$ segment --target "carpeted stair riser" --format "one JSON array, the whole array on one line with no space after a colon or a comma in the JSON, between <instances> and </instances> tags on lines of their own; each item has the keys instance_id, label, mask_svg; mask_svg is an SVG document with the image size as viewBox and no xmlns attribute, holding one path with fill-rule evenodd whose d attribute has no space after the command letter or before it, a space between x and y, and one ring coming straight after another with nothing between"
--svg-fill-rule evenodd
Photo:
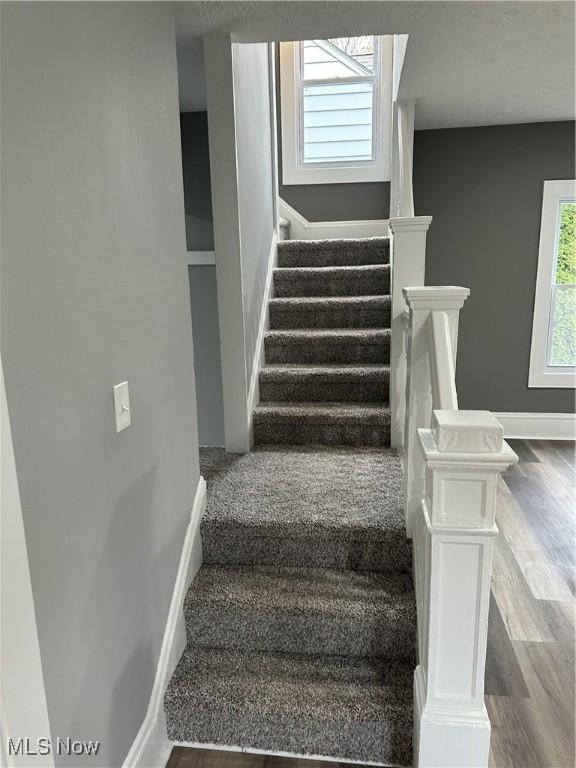
<instances>
[{"instance_id":1,"label":"carpeted stair riser","mask_svg":"<svg viewBox=\"0 0 576 768\"><path fill-rule=\"evenodd\" d=\"M270 329L321 328L342 328L361 327L368 328L389 327L391 307L389 295L375 297L339 297L311 298L307 297L293 298L274 298L269 303Z\"/></svg>"},{"instance_id":2,"label":"carpeted stair riser","mask_svg":"<svg viewBox=\"0 0 576 768\"><path fill-rule=\"evenodd\" d=\"M276 297L322 296L386 295L390 293L390 265L370 265L369 266L349 267L295 268L290 269L282 268L274 270L274 288Z\"/></svg>"},{"instance_id":3,"label":"carpeted stair riser","mask_svg":"<svg viewBox=\"0 0 576 768\"><path fill-rule=\"evenodd\" d=\"M376 365L359 367L345 366L269 366L262 368L259 376L260 396L261 402L270 401L309 401L313 402L332 401L383 402L389 400L389 382L390 376L389 367Z\"/></svg>"},{"instance_id":4,"label":"carpeted stair riser","mask_svg":"<svg viewBox=\"0 0 576 768\"><path fill-rule=\"evenodd\" d=\"M311 524L306 530L295 531L293 526L274 524L255 526L237 521L221 522L213 520L202 521L202 536L204 563L214 565L254 565L288 567L321 568L344 570L373 571L387 573L409 572L411 567L411 556L404 532L363 526L333 529L329 527Z\"/></svg>"},{"instance_id":5,"label":"carpeted stair riser","mask_svg":"<svg viewBox=\"0 0 576 768\"><path fill-rule=\"evenodd\" d=\"M265 567L217 567L204 565L188 592L184 607L189 645L244 651L256 650L313 655L363 656L414 660L415 608L411 578L408 574L390 575L331 570Z\"/></svg>"},{"instance_id":6,"label":"carpeted stair riser","mask_svg":"<svg viewBox=\"0 0 576 768\"><path fill-rule=\"evenodd\" d=\"M291 445L364 446L379 447L388 445L390 438L390 412L385 404L359 403L307 403L265 402L255 408L253 416L254 443L261 445Z\"/></svg>"},{"instance_id":7,"label":"carpeted stair riser","mask_svg":"<svg viewBox=\"0 0 576 768\"><path fill-rule=\"evenodd\" d=\"M273 364L292 363L315 364L390 364L390 329L328 329L322 330L302 329L298 330L268 331L264 339L266 362Z\"/></svg>"},{"instance_id":8,"label":"carpeted stair riser","mask_svg":"<svg viewBox=\"0 0 576 768\"><path fill-rule=\"evenodd\" d=\"M354 240L325 240L321 241L303 240L292 240L280 242L278 246L278 267L283 268L304 267L355 266L381 264L388 264L390 260L389 245L389 238L371 238Z\"/></svg>"},{"instance_id":9,"label":"carpeted stair riser","mask_svg":"<svg viewBox=\"0 0 576 768\"><path fill-rule=\"evenodd\" d=\"M266 654L258 651L247 654L206 649L188 648L181 658L164 700L168 726L168 737L174 741L233 745L242 748L316 755L331 755L347 760L380 761L389 765L411 765L412 715L412 665L366 659Z\"/></svg>"}]
</instances>

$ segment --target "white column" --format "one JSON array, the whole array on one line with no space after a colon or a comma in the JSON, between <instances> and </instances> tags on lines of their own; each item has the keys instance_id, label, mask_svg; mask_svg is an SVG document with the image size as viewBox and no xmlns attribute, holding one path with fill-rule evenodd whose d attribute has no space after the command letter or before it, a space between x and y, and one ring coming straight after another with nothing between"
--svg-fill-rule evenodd
<instances>
[{"instance_id":1,"label":"white column","mask_svg":"<svg viewBox=\"0 0 576 768\"><path fill-rule=\"evenodd\" d=\"M469 294L468 288L450 286L436 287L422 287L404 287L403 294L409 309L407 336L405 402L408 406L405 411L404 444L404 480L406 524L408 537L412 535L412 519L419 507L423 495L424 479L424 467L418 444L417 429L430 427L432 412L432 397L430 359L430 329L429 320L431 313L437 310L444 311L448 317L451 335L451 342L454 365L456 358L459 311Z\"/></svg>"},{"instance_id":2,"label":"white column","mask_svg":"<svg viewBox=\"0 0 576 768\"><path fill-rule=\"evenodd\" d=\"M484 704L484 678L493 544L498 531L495 522L495 506L498 475L518 458L503 440L503 428L491 413L478 411L434 411L433 429L419 429L419 441L427 472L425 494L414 522L414 554L415 582L418 610L418 636L419 662L414 679L415 728L414 733L415 765L425 768L487 768L491 725Z\"/></svg>"},{"instance_id":3,"label":"white column","mask_svg":"<svg viewBox=\"0 0 576 768\"><path fill-rule=\"evenodd\" d=\"M404 447L404 433L406 390L406 351L407 307L402 289L407 286L423 286L425 279L425 265L426 235L432 218L428 216L405 218L391 218L389 223L391 235L391 339L390 372L391 446L398 448Z\"/></svg>"},{"instance_id":4,"label":"white column","mask_svg":"<svg viewBox=\"0 0 576 768\"><path fill-rule=\"evenodd\" d=\"M246 364L240 222L236 143L236 127L234 103L234 79L231 34L217 31L204 36L204 51L207 87L207 104L217 289L218 312L220 335L225 440L227 452L242 453L250 450L248 407L248 386Z\"/></svg>"},{"instance_id":5,"label":"white column","mask_svg":"<svg viewBox=\"0 0 576 768\"><path fill-rule=\"evenodd\" d=\"M392 143L392 165L390 199L390 217L414 217L413 180L413 153L415 106L414 100L402 100L393 102Z\"/></svg>"}]
</instances>

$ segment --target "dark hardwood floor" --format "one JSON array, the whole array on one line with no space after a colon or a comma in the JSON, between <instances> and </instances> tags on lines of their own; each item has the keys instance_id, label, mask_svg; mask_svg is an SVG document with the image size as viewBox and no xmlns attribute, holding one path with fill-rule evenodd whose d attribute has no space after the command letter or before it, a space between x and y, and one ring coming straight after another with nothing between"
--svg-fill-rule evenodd
<instances>
[{"instance_id":1,"label":"dark hardwood floor","mask_svg":"<svg viewBox=\"0 0 576 768\"><path fill-rule=\"evenodd\" d=\"M576 477L574 443L509 440L519 457L519 464L507 470L500 481L497 516L500 532L495 549L486 674L486 704L492 724L491 768L575 768L575 748L574 668L576 592ZM175 747L166 768L339 768L345 764Z\"/></svg>"}]
</instances>

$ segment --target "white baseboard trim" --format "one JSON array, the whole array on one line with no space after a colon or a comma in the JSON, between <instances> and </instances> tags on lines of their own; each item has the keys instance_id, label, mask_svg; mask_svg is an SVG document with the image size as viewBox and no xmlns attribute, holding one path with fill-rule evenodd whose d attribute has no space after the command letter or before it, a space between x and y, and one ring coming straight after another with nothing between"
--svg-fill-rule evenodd
<instances>
[{"instance_id":1,"label":"white baseboard trim","mask_svg":"<svg viewBox=\"0 0 576 768\"><path fill-rule=\"evenodd\" d=\"M249 445L253 446L253 412L259 401L259 373L264 364L265 357L264 342L264 335L269 327L269 314L268 309L269 301L273 294L273 271L277 263L277 251L278 235L276 230L271 240L267 271L263 295L253 363L249 385L247 407L248 423Z\"/></svg>"},{"instance_id":2,"label":"white baseboard trim","mask_svg":"<svg viewBox=\"0 0 576 768\"><path fill-rule=\"evenodd\" d=\"M200 523L206 504L206 484L202 475L199 480L189 524L187 529L165 629L154 682L146 716L129 752L121 768L163 768L168 760L173 744L168 738L163 706L163 699L166 688L186 644L186 634L183 610L184 598L191 582L202 564L202 550L200 536Z\"/></svg>"},{"instance_id":3,"label":"white baseboard trim","mask_svg":"<svg viewBox=\"0 0 576 768\"><path fill-rule=\"evenodd\" d=\"M533 413L511 412L509 413L497 413L493 414L503 426L505 438L515 439L546 440L576 440L576 415L568 413Z\"/></svg>"},{"instance_id":4,"label":"white baseboard trim","mask_svg":"<svg viewBox=\"0 0 576 768\"><path fill-rule=\"evenodd\" d=\"M383 767L390 768L396 768L396 766L379 762L363 761L336 757L313 755L301 753L292 753L283 751L267 750L252 748L247 749L242 747L209 743L193 742L174 742L174 746L178 746L193 749L200 749L247 754L276 756L295 759L343 764Z\"/></svg>"},{"instance_id":5,"label":"white baseboard trim","mask_svg":"<svg viewBox=\"0 0 576 768\"><path fill-rule=\"evenodd\" d=\"M309 221L281 198L279 198L279 212L281 217L287 219L290 223L290 239L319 239L352 238L387 236L389 232L388 219L314 222Z\"/></svg>"}]
</instances>

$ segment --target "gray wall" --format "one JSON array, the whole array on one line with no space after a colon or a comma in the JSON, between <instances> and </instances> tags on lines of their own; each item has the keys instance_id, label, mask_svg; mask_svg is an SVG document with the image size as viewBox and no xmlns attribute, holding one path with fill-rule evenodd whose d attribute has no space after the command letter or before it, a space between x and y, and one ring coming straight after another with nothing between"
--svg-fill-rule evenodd
<instances>
[{"instance_id":1,"label":"gray wall","mask_svg":"<svg viewBox=\"0 0 576 768\"><path fill-rule=\"evenodd\" d=\"M262 305L271 243L274 229L274 210L276 194L273 183L270 89L270 75L268 63L268 46L265 42L258 44L233 44L234 85L238 173L242 274L242 283L244 295L244 319L247 381L250 382Z\"/></svg>"},{"instance_id":2,"label":"gray wall","mask_svg":"<svg viewBox=\"0 0 576 768\"><path fill-rule=\"evenodd\" d=\"M180 118L186 224L187 250L213 250L214 244L212 218L212 210L207 115L206 111L181 113Z\"/></svg>"},{"instance_id":3,"label":"gray wall","mask_svg":"<svg viewBox=\"0 0 576 768\"><path fill-rule=\"evenodd\" d=\"M280 89L281 83L278 49L277 45L276 66L277 91L276 95L278 156L279 168L279 196L309 221L335 221L385 219L389 218L390 200L390 182L352 183L312 185L282 185L282 153Z\"/></svg>"},{"instance_id":4,"label":"gray wall","mask_svg":"<svg viewBox=\"0 0 576 768\"><path fill-rule=\"evenodd\" d=\"M18 3L2 5L1 71L2 99L1 255L2 259L1 342L52 734L102 740L99 757L73 761L74 765L120 766L139 729L147 709L186 528L199 477L188 284L183 256L185 248L175 43L172 9L163 3ZM111 387L126 378L130 384L133 421L129 430L115 434Z\"/></svg>"},{"instance_id":5,"label":"gray wall","mask_svg":"<svg viewBox=\"0 0 576 768\"><path fill-rule=\"evenodd\" d=\"M200 446L225 446L222 378L216 282L216 271L213 265L189 267L189 279L192 315L192 323L194 342L194 361L198 418L198 437Z\"/></svg>"},{"instance_id":6,"label":"gray wall","mask_svg":"<svg viewBox=\"0 0 576 768\"><path fill-rule=\"evenodd\" d=\"M199 445L204 446L225 446L221 360L217 300L216 274L215 265L189 267L189 281L191 302ZM180 114L187 245L189 251L214 249L207 115L205 111Z\"/></svg>"},{"instance_id":7,"label":"gray wall","mask_svg":"<svg viewBox=\"0 0 576 768\"><path fill-rule=\"evenodd\" d=\"M454 284L470 287L471 295L461 312L457 375L460 407L505 412L571 412L574 406L574 391L567 389L531 389L527 387L543 184L543 180L575 178L574 123L558 122L443 130L416 131L414 150L414 187L416 214L434 216L428 235L426 263L426 283L432 285Z\"/></svg>"}]
</instances>

